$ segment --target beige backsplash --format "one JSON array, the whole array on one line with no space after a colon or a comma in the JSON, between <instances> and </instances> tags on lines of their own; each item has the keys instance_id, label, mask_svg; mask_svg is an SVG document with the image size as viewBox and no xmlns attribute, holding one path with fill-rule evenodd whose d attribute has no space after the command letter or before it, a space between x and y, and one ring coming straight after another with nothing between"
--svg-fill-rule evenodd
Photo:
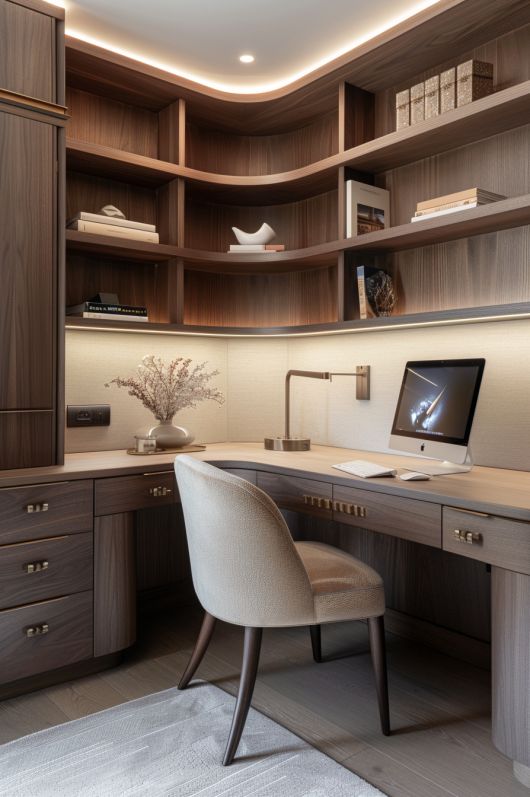
<instances>
[{"instance_id":1,"label":"beige backsplash","mask_svg":"<svg viewBox=\"0 0 530 797\"><path fill-rule=\"evenodd\" d=\"M97 332L69 330L66 337L66 403L111 403L112 422L109 428L66 429L67 452L123 448L131 445L134 432L152 425L152 415L124 390L103 386L116 375L129 375L145 354L153 353L166 359L183 354L221 371L215 382L228 398L223 407L210 403L183 412L175 421L193 430L202 442L258 440L283 430L283 381L287 368L350 371L362 363L371 365L371 401L355 401L355 379L338 376L332 383L316 380L292 380L292 433L308 435L317 443L385 452L405 361L409 359L431 359L484 356L487 362L472 435L473 456L477 464L530 470L530 321L516 320L503 323L494 322L371 333L299 338L220 338Z\"/></svg>"}]
</instances>

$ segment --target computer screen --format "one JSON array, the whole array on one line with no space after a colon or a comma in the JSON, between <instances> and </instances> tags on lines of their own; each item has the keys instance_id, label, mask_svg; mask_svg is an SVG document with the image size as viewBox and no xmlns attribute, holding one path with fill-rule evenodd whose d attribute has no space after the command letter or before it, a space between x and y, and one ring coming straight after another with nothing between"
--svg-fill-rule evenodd
<instances>
[{"instance_id":1,"label":"computer screen","mask_svg":"<svg viewBox=\"0 0 530 797\"><path fill-rule=\"evenodd\" d=\"M405 369L391 433L391 443L395 447L436 457L446 455L451 452L438 448L438 444L467 448L485 363L484 359L465 359L459 360L417 361L407 363Z\"/></svg>"}]
</instances>

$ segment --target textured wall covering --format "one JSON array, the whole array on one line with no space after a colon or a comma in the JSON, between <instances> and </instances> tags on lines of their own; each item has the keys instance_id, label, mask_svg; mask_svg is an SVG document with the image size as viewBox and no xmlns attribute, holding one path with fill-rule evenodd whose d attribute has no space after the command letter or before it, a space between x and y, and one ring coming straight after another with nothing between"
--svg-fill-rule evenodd
<instances>
[{"instance_id":1,"label":"textured wall covering","mask_svg":"<svg viewBox=\"0 0 530 797\"><path fill-rule=\"evenodd\" d=\"M102 384L114 375L131 371L143 354L153 352L165 357L183 353L221 370L217 383L227 396L227 403L222 407L212 404L182 414L182 425L188 424L204 442L228 440L254 440L283 431L283 379L287 368L350 371L358 364L371 364L372 398L369 402L356 402L354 379L339 376L331 384L318 380L292 380L293 401L292 434L310 435L314 442L385 452L404 365L407 360L485 356L487 363L472 436L473 455L477 464L530 470L530 321L517 321L412 329L382 333L354 334L303 338L235 339L181 337L72 331L67 332L66 392L68 403L107 401L113 409L112 427L99 430L67 430L67 451L122 448L130 443L130 433L150 423L149 413L123 391L105 389Z\"/></svg>"}]
</instances>

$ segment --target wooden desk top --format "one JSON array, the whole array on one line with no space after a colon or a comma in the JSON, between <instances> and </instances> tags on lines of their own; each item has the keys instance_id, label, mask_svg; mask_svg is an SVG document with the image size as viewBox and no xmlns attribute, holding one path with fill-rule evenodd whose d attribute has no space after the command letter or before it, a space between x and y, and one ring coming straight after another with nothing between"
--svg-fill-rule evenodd
<instances>
[{"instance_id":1,"label":"wooden desk top","mask_svg":"<svg viewBox=\"0 0 530 797\"><path fill-rule=\"evenodd\" d=\"M264 450L262 443L219 443L208 445L207 450L191 456L226 467L259 470L297 476L432 502L530 521L530 472L475 466L470 473L434 477L424 482L404 482L396 478L361 479L331 468L333 464L353 459L365 459L397 468L403 468L409 461L409 457L315 445L310 452L274 452ZM175 454L154 455L143 458L127 455L124 450L67 454L63 466L36 468L0 472L0 488L87 478L101 478L149 473L171 468Z\"/></svg>"}]
</instances>

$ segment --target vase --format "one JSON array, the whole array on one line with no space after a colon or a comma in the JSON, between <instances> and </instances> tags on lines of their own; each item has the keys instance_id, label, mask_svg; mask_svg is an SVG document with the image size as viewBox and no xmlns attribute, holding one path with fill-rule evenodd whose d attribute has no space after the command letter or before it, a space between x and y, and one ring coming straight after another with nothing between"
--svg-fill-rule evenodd
<instances>
[{"instance_id":1,"label":"vase","mask_svg":"<svg viewBox=\"0 0 530 797\"><path fill-rule=\"evenodd\" d=\"M180 448L189 445L193 442L194 437L187 429L174 425L170 419L169 421L160 422L149 430L148 436L156 439L157 447L164 449Z\"/></svg>"}]
</instances>

